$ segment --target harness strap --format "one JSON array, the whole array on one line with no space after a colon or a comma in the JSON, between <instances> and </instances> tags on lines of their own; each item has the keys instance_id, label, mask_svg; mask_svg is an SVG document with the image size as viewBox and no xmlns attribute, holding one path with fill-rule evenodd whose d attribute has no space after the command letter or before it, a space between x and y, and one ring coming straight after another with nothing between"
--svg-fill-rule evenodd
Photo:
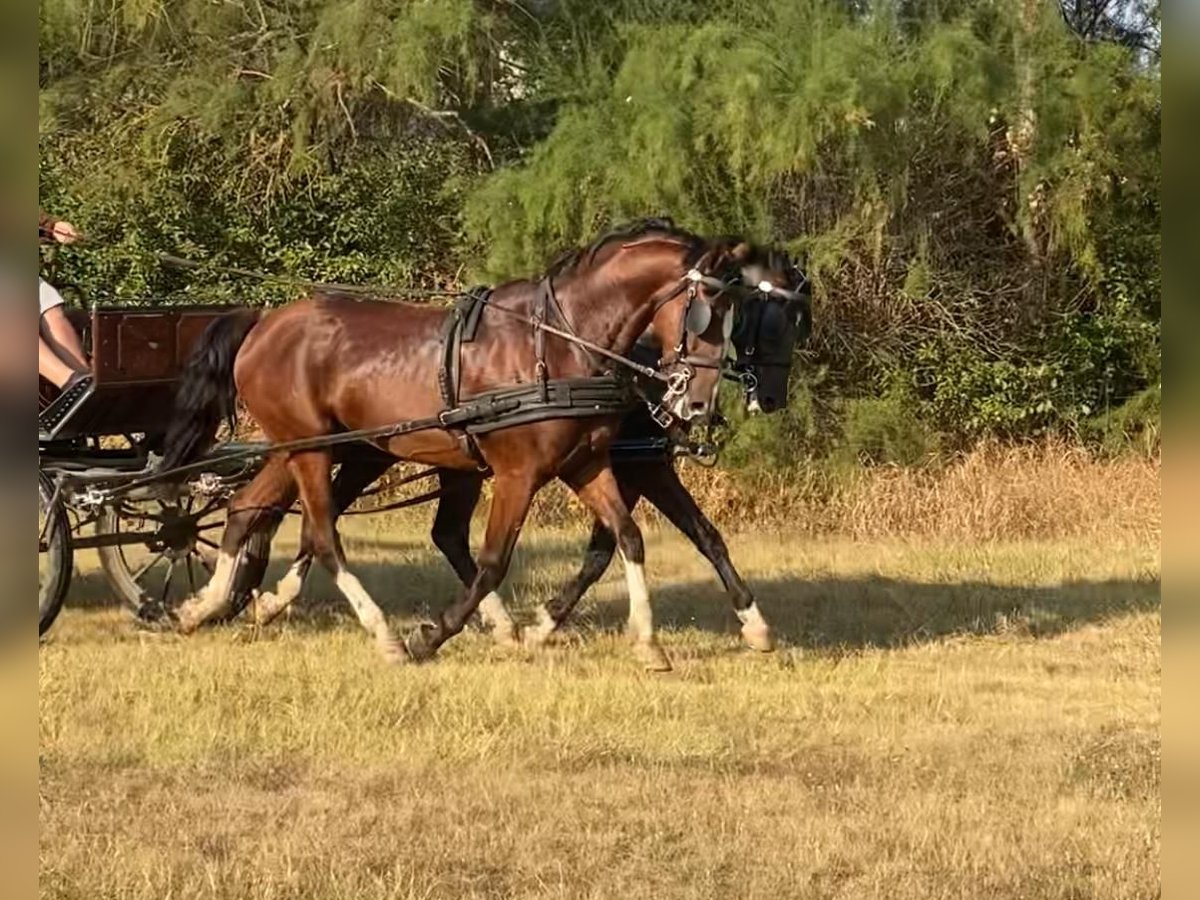
<instances>
[{"instance_id":1,"label":"harness strap","mask_svg":"<svg viewBox=\"0 0 1200 900\"><path fill-rule=\"evenodd\" d=\"M534 309L532 317L532 324L534 336L535 375L541 390L541 398L544 403L547 399L547 386L548 372L545 360L545 353L546 333L543 326L547 319L548 302L553 291L551 279L547 278L541 281L535 294Z\"/></svg>"},{"instance_id":2,"label":"harness strap","mask_svg":"<svg viewBox=\"0 0 1200 900\"><path fill-rule=\"evenodd\" d=\"M470 434L485 434L505 428L551 419L590 417L624 413L637 404L637 396L632 382L628 378L610 375L601 377L566 379L549 379L542 383L511 387L485 393L464 401L461 407L465 430Z\"/></svg>"},{"instance_id":3,"label":"harness strap","mask_svg":"<svg viewBox=\"0 0 1200 900\"><path fill-rule=\"evenodd\" d=\"M460 310L457 301L447 316L442 330L442 358L437 375L439 392L444 405L448 409L455 405L457 390L455 373L458 344L457 339L462 323Z\"/></svg>"},{"instance_id":4,"label":"harness strap","mask_svg":"<svg viewBox=\"0 0 1200 900\"><path fill-rule=\"evenodd\" d=\"M461 389L461 356L463 343L474 341L491 288L476 288L457 298L443 328L442 343L442 362L438 374L439 389L444 406L443 416L447 418L456 410ZM485 465L478 446L470 435L458 429L447 429L453 432L463 451L481 467Z\"/></svg>"}]
</instances>

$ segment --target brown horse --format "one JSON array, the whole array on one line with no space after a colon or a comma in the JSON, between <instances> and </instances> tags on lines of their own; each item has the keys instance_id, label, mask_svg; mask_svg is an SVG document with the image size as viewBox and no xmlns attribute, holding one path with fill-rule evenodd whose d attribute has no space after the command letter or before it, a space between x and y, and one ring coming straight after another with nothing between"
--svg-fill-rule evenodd
<instances>
[{"instance_id":1,"label":"brown horse","mask_svg":"<svg viewBox=\"0 0 1200 900\"><path fill-rule=\"evenodd\" d=\"M748 411L772 413L785 406L795 347L807 338L811 323L810 292L806 276L785 253L752 245L741 266L741 289L749 288L740 304L731 346L737 352L734 367L744 391L743 402ZM642 405L626 414L609 458L624 502L630 511L643 496L681 530L713 565L727 590L747 645L760 652L773 649L773 639L752 592L733 565L721 534L702 512L676 472L669 449L628 453L621 449L621 441L667 438L667 432ZM477 570L469 546L469 525L487 473L439 469L439 497L431 537L465 586L474 582ZM616 538L596 520L580 573L537 611L537 625L523 632L526 646L539 646L562 625L588 588L603 574L616 550ZM396 460L386 453L358 454L342 461L332 488L337 513L342 515L367 486L391 468ZM485 595L478 608L482 621L499 644L517 645L517 630L497 590ZM255 606L255 623L265 626L284 610L275 594L262 594ZM653 364L662 354L641 339L635 355ZM303 556L294 563L298 572L306 572L312 558ZM242 583L238 595L245 598L259 585Z\"/></svg>"},{"instance_id":2,"label":"brown horse","mask_svg":"<svg viewBox=\"0 0 1200 900\"><path fill-rule=\"evenodd\" d=\"M238 313L214 323L200 341L182 379L176 416L168 432L163 471L196 460L210 447L222 416L231 413L237 395L272 442L284 442L438 416L444 406L438 383L443 354L441 335L446 311L428 306L321 296L302 300L272 314ZM206 588L179 607L178 626L185 634L227 611L239 558L248 536L273 530L298 494L304 514L301 556L310 555L325 565L388 660L427 659L465 624L483 598L501 583L533 496L549 479L561 477L616 537L626 570L634 651L649 669L670 668L654 636L641 534L621 498L606 451L622 417L609 415L585 418L551 419L478 435L477 452L494 476L493 501L475 577L460 600L401 642L394 637L383 614L347 566L337 531L330 476L334 456L329 446L271 454L255 479L232 498L216 571ZM673 392L671 411L682 420L707 415L713 408L733 315L731 294L712 287L716 281L733 283L748 247L711 242L654 219L605 236L560 261L546 276L557 310L556 328L620 356L647 330L665 347L675 347L663 371L686 376ZM462 346L460 373L463 398L514 384L534 384L545 371L555 379L597 375L612 364L568 339L540 332L536 323L539 282L517 281L496 288L473 342ZM395 457L454 470L477 471L481 464L450 428L432 427L380 440L377 445ZM294 564L274 591L274 601L283 607L298 593L304 572Z\"/></svg>"}]
</instances>

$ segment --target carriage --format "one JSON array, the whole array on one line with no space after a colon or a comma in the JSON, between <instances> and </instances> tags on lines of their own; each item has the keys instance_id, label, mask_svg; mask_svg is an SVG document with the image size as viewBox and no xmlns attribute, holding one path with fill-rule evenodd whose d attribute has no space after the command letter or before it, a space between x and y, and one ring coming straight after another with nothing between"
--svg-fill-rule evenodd
<instances>
[{"instance_id":1,"label":"carriage","mask_svg":"<svg viewBox=\"0 0 1200 900\"><path fill-rule=\"evenodd\" d=\"M160 484L137 485L154 469L172 407L177 378L196 340L213 320L231 311L232 307L195 307L125 308L103 307L68 312L90 355L93 380L84 388L55 402L48 384L41 384L39 430L39 634L44 633L54 621L71 584L74 550L94 547L113 593L135 613L147 619L152 610L167 607L206 582L213 568L225 504L232 492L255 473L259 460L252 444L224 443L206 459L205 465L181 484L166 490Z\"/></svg>"}]
</instances>

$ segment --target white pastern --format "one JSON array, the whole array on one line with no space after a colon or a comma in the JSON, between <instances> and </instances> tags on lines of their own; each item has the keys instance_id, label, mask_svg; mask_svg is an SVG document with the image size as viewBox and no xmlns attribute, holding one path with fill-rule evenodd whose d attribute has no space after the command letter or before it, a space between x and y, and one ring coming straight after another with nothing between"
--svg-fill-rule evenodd
<instances>
[{"instance_id":1,"label":"white pastern","mask_svg":"<svg viewBox=\"0 0 1200 900\"><path fill-rule=\"evenodd\" d=\"M629 627L631 635L638 641L650 641L653 637L653 617L643 564L629 561L622 552L622 559L625 571L629 596Z\"/></svg>"},{"instance_id":2,"label":"white pastern","mask_svg":"<svg viewBox=\"0 0 1200 900\"><path fill-rule=\"evenodd\" d=\"M737 611L737 614L744 627L752 629L765 629L768 627L758 607L756 602L745 609Z\"/></svg>"},{"instance_id":3,"label":"white pastern","mask_svg":"<svg viewBox=\"0 0 1200 900\"><path fill-rule=\"evenodd\" d=\"M496 591L491 591L480 601L479 610L482 621L488 626L494 629L501 628L511 629L513 625L512 620L504 605L503 599Z\"/></svg>"},{"instance_id":4,"label":"white pastern","mask_svg":"<svg viewBox=\"0 0 1200 900\"><path fill-rule=\"evenodd\" d=\"M267 624L287 608L296 598L302 589L306 567L306 560L297 560L287 571L277 584L274 592L262 595L256 607L256 623L262 625Z\"/></svg>"},{"instance_id":5,"label":"white pastern","mask_svg":"<svg viewBox=\"0 0 1200 900\"><path fill-rule=\"evenodd\" d=\"M384 615L357 578L343 566L338 571L335 580L336 586L347 598L364 628L382 643L394 640L388 628Z\"/></svg>"}]
</instances>

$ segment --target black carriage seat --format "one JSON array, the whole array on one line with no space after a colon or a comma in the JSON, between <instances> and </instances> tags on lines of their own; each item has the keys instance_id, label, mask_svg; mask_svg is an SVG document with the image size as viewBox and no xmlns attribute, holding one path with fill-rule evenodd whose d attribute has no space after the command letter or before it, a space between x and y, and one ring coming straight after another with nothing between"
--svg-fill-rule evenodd
<instances>
[{"instance_id":1,"label":"black carriage seat","mask_svg":"<svg viewBox=\"0 0 1200 900\"><path fill-rule=\"evenodd\" d=\"M39 436L41 443L51 440L57 424L82 398L90 388L90 383L70 385L65 392L39 375L38 379L39 393ZM86 346L90 325L88 312L77 308L65 307L64 312L68 321L81 337L81 344Z\"/></svg>"},{"instance_id":2,"label":"black carriage seat","mask_svg":"<svg viewBox=\"0 0 1200 900\"><path fill-rule=\"evenodd\" d=\"M71 440L76 438L135 434L162 435L170 418L178 379L195 342L213 320L238 308L231 306L195 306L163 307L94 307L83 331L85 348L89 351L92 373L92 382L77 386L77 393L61 396L39 411L39 435L42 442ZM72 311L73 323L79 311Z\"/></svg>"}]
</instances>

